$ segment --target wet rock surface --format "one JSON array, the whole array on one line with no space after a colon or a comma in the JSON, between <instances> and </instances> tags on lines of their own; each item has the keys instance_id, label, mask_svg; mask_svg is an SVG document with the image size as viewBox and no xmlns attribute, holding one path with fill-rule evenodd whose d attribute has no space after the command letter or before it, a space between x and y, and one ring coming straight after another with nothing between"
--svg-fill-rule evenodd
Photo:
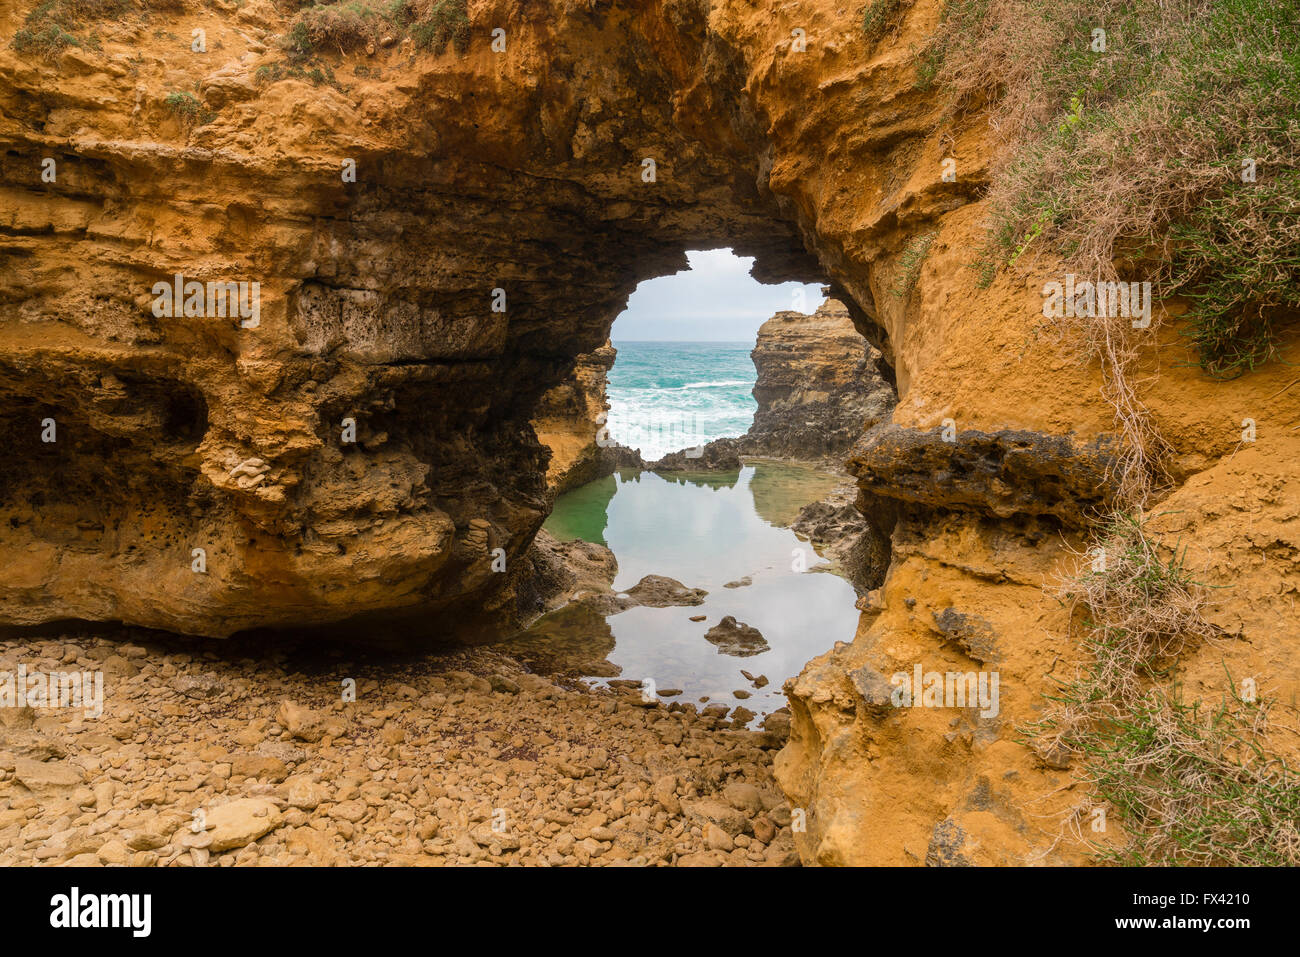
<instances>
[{"instance_id":1,"label":"wet rock surface","mask_svg":"<svg viewBox=\"0 0 1300 957\"><path fill-rule=\"evenodd\" d=\"M639 606L658 608L702 605L708 593L705 589L689 587L670 577L658 575L646 575L635 585L621 593L597 597L588 602L591 606L602 610L608 615Z\"/></svg>"},{"instance_id":2,"label":"wet rock surface","mask_svg":"<svg viewBox=\"0 0 1300 957\"><path fill-rule=\"evenodd\" d=\"M759 630L743 622L739 622L732 616L724 616L719 623L706 631L704 636L707 641L718 647L719 653L737 657L749 657L769 650L770 646Z\"/></svg>"},{"instance_id":3,"label":"wet rock surface","mask_svg":"<svg viewBox=\"0 0 1300 957\"><path fill-rule=\"evenodd\" d=\"M888 535L874 522L861 513L856 503L860 495L855 487L846 486L835 490L827 497L804 507L789 528L798 535L810 541L822 555L834 563L834 569L853 585L860 597L880 585L888 567L890 552Z\"/></svg>"},{"instance_id":4,"label":"wet rock surface","mask_svg":"<svg viewBox=\"0 0 1300 957\"><path fill-rule=\"evenodd\" d=\"M524 624L571 601L608 594L618 570L617 559L608 547L578 539L562 542L544 530L540 530L525 557L526 566L515 586L519 622Z\"/></svg>"},{"instance_id":5,"label":"wet rock surface","mask_svg":"<svg viewBox=\"0 0 1300 957\"><path fill-rule=\"evenodd\" d=\"M81 635L27 642L0 641L0 668L98 669L102 652L127 653L142 664L135 674L106 677L103 715L93 719L78 709L7 709L0 730L0 865L43 864L166 866L341 865L783 865L795 863L788 807L769 776L770 755L784 742L789 722L774 714L762 731L746 731L741 717L645 697L638 687L593 692L525 672L514 659L482 649L359 660L337 653L256 657L251 645L217 655L171 641L124 644ZM218 696L196 700L174 689L180 678L202 681L212 675L224 689ZM344 681L355 682L355 700L343 700Z\"/></svg>"}]
</instances>

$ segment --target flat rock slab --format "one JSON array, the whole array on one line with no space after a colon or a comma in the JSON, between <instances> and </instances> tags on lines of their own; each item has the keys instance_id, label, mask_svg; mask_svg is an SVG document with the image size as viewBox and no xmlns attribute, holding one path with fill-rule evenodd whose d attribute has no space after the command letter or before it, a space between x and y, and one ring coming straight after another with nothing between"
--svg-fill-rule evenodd
<instances>
[{"instance_id":1,"label":"flat rock slab","mask_svg":"<svg viewBox=\"0 0 1300 957\"><path fill-rule=\"evenodd\" d=\"M16 756L14 774L16 779L29 790L38 793L44 793L77 787L83 783L83 774L79 769L72 765L56 761L38 761Z\"/></svg>"},{"instance_id":2,"label":"flat rock slab","mask_svg":"<svg viewBox=\"0 0 1300 957\"><path fill-rule=\"evenodd\" d=\"M205 829L213 838L207 847L213 854L245 846L280 826L284 817L273 802L263 799L250 798L237 800L211 808L206 812Z\"/></svg>"}]
</instances>

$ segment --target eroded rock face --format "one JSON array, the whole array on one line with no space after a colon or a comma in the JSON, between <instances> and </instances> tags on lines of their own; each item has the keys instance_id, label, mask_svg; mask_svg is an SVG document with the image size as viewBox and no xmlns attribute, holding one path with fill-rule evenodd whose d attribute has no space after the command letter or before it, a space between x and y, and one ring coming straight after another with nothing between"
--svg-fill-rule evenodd
<instances>
[{"instance_id":1,"label":"eroded rock face","mask_svg":"<svg viewBox=\"0 0 1300 957\"><path fill-rule=\"evenodd\" d=\"M609 593L618 569L617 559L607 546L580 540L559 541L544 529L539 531L525 557L526 569L515 583L518 621L523 624L572 600Z\"/></svg>"},{"instance_id":2,"label":"eroded rock face","mask_svg":"<svg viewBox=\"0 0 1300 957\"><path fill-rule=\"evenodd\" d=\"M533 423L539 439L552 452L547 476L548 484L560 491L583 484L597 477L597 460L600 450L596 437L609 406L605 393L608 373L618 354L608 341L602 347L578 357L569 378L542 395L534 414Z\"/></svg>"},{"instance_id":3,"label":"eroded rock face","mask_svg":"<svg viewBox=\"0 0 1300 957\"><path fill-rule=\"evenodd\" d=\"M530 423L543 395L569 376L575 357L597 351L636 281L684 267L684 248L727 244L756 255L769 279L816 271L791 217L767 186L764 124L746 93L739 41L710 30L703 5L598 10L564 3L540 16L515 3L476 4L474 23L511 23L515 33L506 61L481 44L466 56L380 53L379 77L353 77L343 90L291 80L257 85L255 71L280 56L275 40L289 20L264 5L208 27L208 47L236 60L192 55L159 37L190 14L183 5L151 18L99 23L102 53L73 49L52 63L0 50L0 101L6 255L0 265L0 430L8 449L0 477L0 620L17 625L67 618L124 621L202 635L369 619L399 630L444 636L476 616L509 616L514 569L547 510L546 454ZM211 121L191 128L165 104L174 88L202 89ZM157 297L181 275L181 296L171 309ZM42 181L43 157L56 159L57 178ZM659 163L653 182L642 178L644 157ZM41 441L49 419L56 441Z\"/></svg>"},{"instance_id":4,"label":"eroded rock face","mask_svg":"<svg viewBox=\"0 0 1300 957\"><path fill-rule=\"evenodd\" d=\"M604 426L609 405L606 397L607 377L618 353L608 341L603 347L578 357L569 376L541 397L532 422L540 442L552 452L547 474L547 484L556 494L581 486L621 468L640 468L644 466L638 451L615 444Z\"/></svg>"},{"instance_id":5,"label":"eroded rock face","mask_svg":"<svg viewBox=\"0 0 1300 957\"><path fill-rule=\"evenodd\" d=\"M859 597L882 583L890 558L889 535L863 514L856 503L864 497L852 486L834 489L827 497L804 507L790 526L791 531L813 543L822 555L836 563L839 571L853 586Z\"/></svg>"},{"instance_id":6,"label":"eroded rock face","mask_svg":"<svg viewBox=\"0 0 1300 957\"><path fill-rule=\"evenodd\" d=\"M855 327L845 304L828 297L813 314L781 311L760 327L752 357L758 374L753 392L759 408L742 443L745 453L808 461L829 458L838 461L864 431L889 416L895 402L894 388L881 373L883 362L880 352L868 344Z\"/></svg>"},{"instance_id":7,"label":"eroded rock face","mask_svg":"<svg viewBox=\"0 0 1300 957\"><path fill-rule=\"evenodd\" d=\"M753 421L745 436L717 439L695 448L671 453L649 466L656 471L728 471L740 468L740 456L748 455L841 465L843 457L864 432L887 419L897 399L881 353L868 343L856 328L847 307L837 299L827 298L812 315L790 310L779 312L760 327L752 355L757 374L753 394L758 404Z\"/></svg>"},{"instance_id":8,"label":"eroded rock face","mask_svg":"<svg viewBox=\"0 0 1300 957\"><path fill-rule=\"evenodd\" d=\"M891 422L871 428L854 448L847 464L864 493L892 500L993 514L1005 518L1020 514L1048 514L1078 528L1111 504L1113 491L1106 477L1115 460L1104 443L1085 444L1069 437L1006 429L990 434L974 430L958 431L955 424L930 431L900 428Z\"/></svg>"}]
</instances>

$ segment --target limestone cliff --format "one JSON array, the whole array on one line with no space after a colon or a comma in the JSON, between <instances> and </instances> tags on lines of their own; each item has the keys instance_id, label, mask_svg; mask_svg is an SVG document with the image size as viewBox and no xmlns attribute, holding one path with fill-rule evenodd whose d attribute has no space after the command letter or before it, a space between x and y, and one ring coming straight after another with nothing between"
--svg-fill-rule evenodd
<instances>
[{"instance_id":1,"label":"limestone cliff","mask_svg":"<svg viewBox=\"0 0 1300 957\"><path fill-rule=\"evenodd\" d=\"M550 450L551 457L547 473L547 484L556 494L583 485L622 467L638 467L642 464L636 452L615 444L603 427L609 406L605 394L608 374L616 358L616 351L608 341L601 348L579 356L570 375L562 382L544 394L539 401L532 422L540 442Z\"/></svg>"},{"instance_id":2,"label":"limestone cliff","mask_svg":"<svg viewBox=\"0 0 1300 957\"><path fill-rule=\"evenodd\" d=\"M789 310L779 312L760 327L752 355L757 374L753 394L758 404L752 425L742 440L742 449L749 454L804 460L835 459L837 465L863 431L887 417L896 399L892 385L880 374L881 357L855 327L845 304L828 297L812 315Z\"/></svg>"},{"instance_id":3,"label":"limestone cliff","mask_svg":"<svg viewBox=\"0 0 1300 957\"><path fill-rule=\"evenodd\" d=\"M3 621L23 625L64 618L122 621L205 635L372 617L439 635L509 603L509 577L546 511L545 452L530 423L540 398L567 375L574 357L598 349L637 280L682 268L685 247L728 242L759 256L774 279L816 268L764 180L760 124L741 95L738 53L708 30L704 10L692 4L593 10L586 4L473 3L475 38L468 51L417 52L410 42L343 58L323 49L310 70L285 58L291 15L256 2L123 12L84 25L96 38L43 52L4 44L0 57L4 256L0 269L0 390L9 455L1 475ZM0 33L15 37L33 7L9 4L0 13ZM489 23L510 26L507 52L488 48ZM205 29L204 53L174 38ZM175 281L183 296L172 305L158 295ZM49 419L58 439L41 441Z\"/></svg>"},{"instance_id":4,"label":"limestone cliff","mask_svg":"<svg viewBox=\"0 0 1300 957\"><path fill-rule=\"evenodd\" d=\"M546 456L531 423L542 395L562 382L577 356L597 350L637 281L683 268L683 249L725 245L756 257L764 279L827 280L893 372L899 405L855 446L851 465L891 540L890 567L853 640L814 660L791 686L792 739L776 763L779 781L809 823L796 837L806 863L1064 862L1084 859L1084 844L1060 822L1078 798L1070 770L1025 748L1017 732L1079 660L1065 611L1044 589L1076 563L1090 515L1112 500L1116 427L1097 363L1083 362L1042 329L1042 282L1065 271L1047 253L983 286L968 257L982 236L993 131L977 102L948 120L918 78L914 55L940 23L938 0L911 3L886 43L865 43L856 7L809 0L772 7L733 0L603 4L473 0L462 50L420 51L409 43L320 51L315 64L283 66L290 18L263 0L215 1L105 16L49 55L0 48L0 435L0 621L27 625L63 618L118 620L204 635L370 617L444 634L470 613L508 605L510 573L547 509ZM1150 522L1216 590L1210 617L1227 638L1184 655L1179 672L1189 697L1219 701L1227 673L1254 676L1277 702L1296 701L1300 535L1294 487L1300 401L1290 368L1274 362L1228 383L1201 376L1177 332L1184 303L1168 301L1141 342L1136 381L1170 452L1170 481ZM1000 710L889 707L888 676L914 668L959 672L995 667L1002 677ZM201 296L167 309L154 288L181 281L259 283L259 312L233 315ZM0 7L0 36L13 37L34 3ZM181 38L203 27L207 53ZM489 45L494 27L507 30L504 52Z\"/></svg>"}]
</instances>

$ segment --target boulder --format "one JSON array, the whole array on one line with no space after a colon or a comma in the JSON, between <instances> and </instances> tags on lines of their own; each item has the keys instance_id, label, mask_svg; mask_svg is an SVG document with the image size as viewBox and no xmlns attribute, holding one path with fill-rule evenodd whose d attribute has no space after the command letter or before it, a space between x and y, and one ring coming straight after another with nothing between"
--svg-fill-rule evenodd
<instances>
[{"instance_id":1,"label":"boulder","mask_svg":"<svg viewBox=\"0 0 1300 957\"><path fill-rule=\"evenodd\" d=\"M747 657L759 654L771 648L759 630L743 622L739 622L732 616L725 616L720 622L705 633L705 639L718 647L719 653L739 657Z\"/></svg>"}]
</instances>

